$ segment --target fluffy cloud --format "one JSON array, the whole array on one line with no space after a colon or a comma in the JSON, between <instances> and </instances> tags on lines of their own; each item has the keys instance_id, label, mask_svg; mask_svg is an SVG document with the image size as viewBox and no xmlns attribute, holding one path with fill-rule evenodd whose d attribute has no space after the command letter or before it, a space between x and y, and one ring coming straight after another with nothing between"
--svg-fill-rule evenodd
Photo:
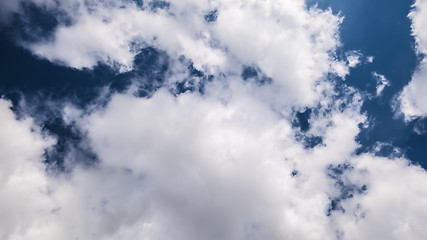
<instances>
[{"instance_id":1,"label":"fluffy cloud","mask_svg":"<svg viewBox=\"0 0 427 240\"><path fill-rule=\"evenodd\" d=\"M339 44L337 32L342 19L329 10L323 11L313 7L307 10L304 1L297 0L256 2L248 1L235 2L221 1L171 1L166 8L153 10L149 1L142 7L130 1L89 1L69 0L54 4L46 0L34 4L55 13L60 12L63 20L58 18L59 23L50 37L39 41L21 43L35 54L61 64L79 69L92 67L100 62L108 64L122 71L126 71L132 69L132 60L142 46L152 46L164 50L175 59L183 55L193 62L195 68L211 74L231 74L240 75L243 66L258 67L264 74L273 79L274 88L281 91L274 96L284 102L291 101L300 106L315 104L319 99L315 89L319 80L331 71L343 77L348 71L345 61L337 60L333 53ZM217 21L207 22L203 16L212 10L217 10Z\"/></svg>"},{"instance_id":2,"label":"fluffy cloud","mask_svg":"<svg viewBox=\"0 0 427 240\"><path fill-rule=\"evenodd\" d=\"M73 239L77 238L108 239L124 238L163 239L173 237L177 239L198 239L202 238L239 239L291 238L300 239L334 238L335 227L326 214L330 202L329 195L333 195L337 190L324 172L329 164L337 164L350 156L356 144L353 140L358 131L357 123L364 120L358 113L358 103L344 111L336 110L340 103L332 107L335 113L322 118L330 122L331 127L324 132L324 145L312 150L306 150L303 145L294 138L295 131L289 121L276 112L272 112L266 103L258 100L250 94L251 88L237 80L230 88L234 95L225 102L219 100L216 90L202 96L188 92L176 97L162 90L149 99L136 98L130 94L115 95L106 108L87 115L71 114L66 116L87 131L90 145L102 161L95 168L85 169L77 167L70 176L48 178L41 167L21 175L37 174L42 180L42 187L50 190L48 194L39 194L31 198L40 214L25 216L31 224L23 226L21 231L10 228L10 232L3 233L5 238L34 239L42 236L46 239ZM8 109L9 122L19 124ZM21 161L18 166L33 165ZM27 134L32 134L26 127Z\"/></svg>"},{"instance_id":3,"label":"fluffy cloud","mask_svg":"<svg viewBox=\"0 0 427 240\"><path fill-rule=\"evenodd\" d=\"M127 92L111 94L107 100L82 110L67 102L63 112L64 122L80 130L87 146L97 155L99 162L90 166L77 165L68 173L46 173L43 163L43 151L55 143L40 132L30 119L16 120L6 101L0 101L1 179L0 194L1 224L0 237L6 239L291 239L426 239L427 231L420 225L427 219L426 206L427 188L422 183L427 181L427 172L401 158L380 158L368 154L356 156L355 152L359 145L355 139L367 118L360 111L362 99L355 90L344 86L338 87L327 78L330 73L344 76L361 61L358 52L349 52L346 61L337 60L334 51L339 45L337 34L341 18L315 8L307 9L303 1L230 2L216 1L172 1L163 9L154 9L152 1L141 7L132 2L94 1L67 1L51 5L46 1L36 3L51 9L60 9L72 16L72 22L58 26L49 40L23 44L35 53L52 61L76 68L89 68L101 61L126 71L132 67L132 61L139 48L148 45L164 50L169 55L172 66L165 85L148 98L137 98L133 86ZM177 94L170 86L186 73L181 56L192 61L196 68L214 76L205 84L203 94L195 90ZM273 80L269 83L260 84L241 76L243 66L250 66ZM305 131L295 126L295 112L310 109ZM212 22L205 21L204 15L215 8L218 18ZM320 139L316 144L306 144L311 138ZM62 159L71 163L80 162L73 159ZM79 155L69 154L66 158L74 158Z\"/></svg>"},{"instance_id":4,"label":"fluffy cloud","mask_svg":"<svg viewBox=\"0 0 427 240\"><path fill-rule=\"evenodd\" d=\"M2 237L9 239L76 239L132 239L136 238L149 239L264 239L268 238L317 239L362 239L374 236L380 239L424 239L427 233L420 224L427 216L425 209L427 190L423 184L427 179L424 169L411 165L404 159L386 159L369 155L353 156L358 145L355 138L359 131L358 125L366 119L360 112L360 99L355 95L346 101L347 108L342 108L343 101L330 99L327 109L313 116L313 122L329 123L320 126L313 123L309 132L323 137L322 144L308 149L294 137L297 131L287 118L269 108L270 104L253 97L250 85L235 79L229 90L234 94L225 100L222 95L218 96L215 85L204 95L185 93L176 97L164 90L160 90L151 99L135 98L131 92L114 95L106 107L89 113L66 111L65 116L87 132L89 145L101 160L95 167L85 168L77 166L69 175L47 176L40 162L41 151L49 144L36 132L31 132L31 121L23 122L14 119L10 110L3 106L2 122L15 126L12 133L30 137L28 142L19 138L20 145L8 146L2 152L10 153L10 158L19 160L6 172L9 179L32 178L24 185L9 180L2 187L2 196L17 200L34 191L29 206L14 200L12 206L2 204L8 211L3 219L9 219ZM34 154L18 157L23 147L34 149ZM11 222L9 216L20 216L19 220ZM12 137L3 133L1 140ZM40 144L32 144L35 138ZM16 190L22 195L14 195Z\"/></svg>"},{"instance_id":5,"label":"fluffy cloud","mask_svg":"<svg viewBox=\"0 0 427 240\"><path fill-rule=\"evenodd\" d=\"M49 180L45 174L45 166L42 162L44 149L53 144L52 140L47 139L42 137L30 119L17 121L10 108L12 104L0 98L0 162L1 166L0 173L0 198L2 199L0 205L0 238L5 239L23 239L18 237L24 235L27 230L32 226L43 223L38 221L39 217L50 213L55 207L55 203L48 197L49 193Z\"/></svg>"},{"instance_id":6,"label":"fluffy cloud","mask_svg":"<svg viewBox=\"0 0 427 240\"><path fill-rule=\"evenodd\" d=\"M426 204L425 197L427 197L427 188L423 187L420 181L425 181L427 176L425 170L418 166L413 166L406 160L397 158L392 160L384 158L374 157L370 155L364 155L352 159L354 169L344 174L343 181L349 181L360 186L367 185L367 190L366 194L355 195L343 202L343 207L347 212L335 212L335 221L342 227L345 239L368 239L372 238L379 239L425 239L427 236L427 231L423 230L422 222L427 218ZM348 210L352 213L348 215Z\"/></svg>"},{"instance_id":7,"label":"fluffy cloud","mask_svg":"<svg viewBox=\"0 0 427 240\"><path fill-rule=\"evenodd\" d=\"M427 90L427 60L425 57L417 68L410 83L404 88L399 98L400 102L400 106L399 110L404 114L406 121L418 117L425 117L427 114L427 100L425 93ZM409 15L412 21L412 29L416 42L419 54L427 54L427 34L425 30L425 27L427 23L427 1L423 0L417 0L414 4L414 10Z\"/></svg>"}]
</instances>

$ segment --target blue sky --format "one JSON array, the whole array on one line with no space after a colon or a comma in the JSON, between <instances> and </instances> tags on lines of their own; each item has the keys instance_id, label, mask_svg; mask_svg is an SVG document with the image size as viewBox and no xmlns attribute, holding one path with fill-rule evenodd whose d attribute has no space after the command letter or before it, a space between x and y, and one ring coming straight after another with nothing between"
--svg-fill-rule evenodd
<instances>
[{"instance_id":1,"label":"blue sky","mask_svg":"<svg viewBox=\"0 0 427 240\"><path fill-rule=\"evenodd\" d=\"M143 1L22 0L0 3L0 179L0 239L373 239L427 239L427 232L423 225L427 218L426 156L427 152L427 61L424 57L427 50L427 2L423 0L409 1L388 0L369 1L331 0L235 1Z\"/></svg>"}]
</instances>

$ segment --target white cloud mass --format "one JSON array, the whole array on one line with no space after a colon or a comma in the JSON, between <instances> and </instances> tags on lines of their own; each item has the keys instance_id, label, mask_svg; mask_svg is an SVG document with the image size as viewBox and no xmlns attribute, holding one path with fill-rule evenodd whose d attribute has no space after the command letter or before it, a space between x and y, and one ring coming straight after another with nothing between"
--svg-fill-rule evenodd
<instances>
[{"instance_id":1,"label":"white cloud mass","mask_svg":"<svg viewBox=\"0 0 427 240\"><path fill-rule=\"evenodd\" d=\"M406 120L410 120L419 117L423 117L427 116L427 98L425 93L427 92L427 60L425 57L420 63L412 78L411 82L404 88L399 98L400 102L400 106L399 110L404 114ZM423 0L416 0L413 6L414 8L409 15L409 16L412 21L412 31L417 45L416 47L420 54L427 54L427 32L425 31L427 23L427 1Z\"/></svg>"},{"instance_id":2,"label":"white cloud mass","mask_svg":"<svg viewBox=\"0 0 427 240\"><path fill-rule=\"evenodd\" d=\"M193 61L196 68L214 75L213 80L207 83L203 94L193 91L173 95L168 87L178 78L173 73L165 85L149 98L137 98L133 87L126 92L113 94L107 104L82 110L69 103L62 113L65 122L74 124L85 133L87 146L98 156L99 162L90 167L78 165L69 173L46 173L43 163L43 151L54 144L53 140L43 135L29 118L17 121L5 100L0 100L0 200L0 239L118 239L177 240L208 239L226 240L251 239L427 239L427 231L423 225L427 218L427 172L403 158L382 158L369 154L355 155L359 145L355 139L367 117L361 113L362 98L356 90L346 87L340 90L328 78L328 74L338 74L336 64L352 68L356 60L338 60L334 52L339 45L338 30L342 19L328 10L307 9L302 0L271 1L188 1L171 1L168 10L141 9L129 1L64 1L54 7L67 10L74 18L71 25L59 26L48 42L27 43L26 47L43 57L76 68L90 68L100 61L119 67L123 71L129 70L136 51L132 46L152 46L164 50L171 57L172 71L182 74L182 67L177 59L182 55ZM259 85L241 78L242 67L247 65L256 67L273 79L271 84ZM309 119L310 128L304 133L293 125L294 113L307 108L314 109ZM204 13L217 8L218 20L210 23L204 22ZM304 144L303 136L322 138L321 143L310 148Z\"/></svg>"},{"instance_id":3,"label":"white cloud mass","mask_svg":"<svg viewBox=\"0 0 427 240\"><path fill-rule=\"evenodd\" d=\"M330 71L344 77L348 71L344 60L340 61L331 55L339 44L338 31L342 18L332 14L331 10L323 11L316 8L306 9L304 1L298 0L274 1L240 1L231 3L227 1L170 1L170 8L153 11L148 7L142 9L131 1L93 1L71 0L63 1L39 0L38 5L55 12L62 12L72 18L58 25L51 37L34 42L25 42L21 44L37 55L68 66L80 69L93 67L99 62L108 64L124 72L132 68L132 62L140 47L149 45L164 50L172 57L184 56L192 61L195 68L213 74L240 74L242 65L257 66L268 76L274 79L274 88L280 90L276 97L285 102L292 102L296 105L302 106L314 104L318 101L315 88L318 80ZM218 20L210 23L204 20L204 14L213 9L218 11Z\"/></svg>"}]
</instances>

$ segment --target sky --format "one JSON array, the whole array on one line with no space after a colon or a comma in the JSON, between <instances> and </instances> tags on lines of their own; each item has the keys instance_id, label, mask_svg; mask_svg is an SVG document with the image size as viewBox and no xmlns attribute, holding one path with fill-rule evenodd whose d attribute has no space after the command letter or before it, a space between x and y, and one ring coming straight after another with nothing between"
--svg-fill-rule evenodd
<instances>
[{"instance_id":1,"label":"sky","mask_svg":"<svg viewBox=\"0 0 427 240\"><path fill-rule=\"evenodd\" d=\"M359 239L427 239L427 171L427 1L372 0L237 0L150 0L18 0L0 2L0 239L82 239L205 240L318 239L344 240Z\"/></svg>"}]
</instances>

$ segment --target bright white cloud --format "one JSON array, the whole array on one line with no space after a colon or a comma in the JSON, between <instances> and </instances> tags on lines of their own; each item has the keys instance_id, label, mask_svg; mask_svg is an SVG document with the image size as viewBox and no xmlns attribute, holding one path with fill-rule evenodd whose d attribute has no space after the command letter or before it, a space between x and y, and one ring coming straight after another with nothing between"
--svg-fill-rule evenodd
<instances>
[{"instance_id":1,"label":"bright white cloud","mask_svg":"<svg viewBox=\"0 0 427 240\"><path fill-rule=\"evenodd\" d=\"M356 51L352 51L346 54L347 58L348 66L352 68L355 67L361 63L361 59L362 55L360 52Z\"/></svg>"},{"instance_id":2,"label":"bright white cloud","mask_svg":"<svg viewBox=\"0 0 427 240\"><path fill-rule=\"evenodd\" d=\"M365 155L351 159L355 167L352 171L347 172L344 177L345 181L367 186L367 194L355 195L342 203L347 213L335 212L335 220L343 230L345 239L425 239L427 236L427 232L424 227L423 223L427 216L426 204L427 188L422 183L427 177L425 170L420 167L411 165L407 160L397 158L393 160Z\"/></svg>"},{"instance_id":3,"label":"bright white cloud","mask_svg":"<svg viewBox=\"0 0 427 240\"><path fill-rule=\"evenodd\" d=\"M0 171L0 196L1 200L0 205L0 239L21 239L26 233L26 231L35 225L44 223L38 221L41 216L48 214L55 208L55 202L49 198L49 180L45 174L45 166L42 162L43 150L53 144L52 140L43 138L30 119L16 121L15 116L9 108L12 104L0 98L0 162L1 166Z\"/></svg>"},{"instance_id":4,"label":"bright white cloud","mask_svg":"<svg viewBox=\"0 0 427 240\"><path fill-rule=\"evenodd\" d=\"M255 2L249 1L234 2L224 1L171 1L169 9L151 11L149 7L142 9L130 1L89 1L69 0L60 2L56 7L48 6L49 0L37 4L53 11L61 10L70 16L71 24L60 23L51 38L37 42L22 44L37 55L74 68L91 68L99 62L106 63L122 71L126 71L132 69L132 60L142 46L153 46L164 50L175 59L182 55L191 60L196 68L212 74L222 73L239 75L243 65L256 66L273 80L274 88L281 90L274 96L284 102L291 101L300 106L313 105L319 100L316 85L329 71L344 77L348 71L344 61L337 60L333 53L339 44L338 31L342 18L332 14L330 10L323 11L316 8L306 9L304 1L298 0ZM216 22L207 23L204 19L204 13L214 9L218 10L218 18Z\"/></svg>"},{"instance_id":5,"label":"bright white cloud","mask_svg":"<svg viewBox=\"0 0 427 240\"><path fill-rule=\"evenodd\" d=\"M358 125L366 119L360 112L360 97L350 98L345 109L341 109L342 101L329 99L329 108L313 117L315 122L328 124L313 126L312 133L323 137L323 143L312 149L305 149L302 143L295 140L295 131L288 120L276 112L270 110L269 104L252 96L250 84L235 79L230 89L233 95L224 102L213 85L204 96L193 93L185 93L176 97L161 89L151 99L135 98L131 92L113 96L107 107L83 115L67 109L66 116L87 132L90 146L99 157L100 163L92 168L76 167L71 175L47 177L41 167L34 168L44 146L36 146L35 162L23 161L16 164L15 168L31 167L27 171L14 173L13 179L35 175L39 180L25 186L24 193L35 192L31 199L32 209L12 208L5 216L22 214L24 225L19 222L8 222L8 231L2 234L7 239L36 239L42 237L46 239L170 239L248 239L284 238L301 239L336 239L337 232L345 239L362 239L374 236L379 239L423 239L427 233L421 225L427 217L425 210L427 189L422 183L427 180L427 173L419 167L411 166L403 159L392 160L366 155L356 157L352 154L358 145L355 138L359 131ZM354 188L353 197L344 199L339 204L345 211L336 210L327 215L331 200L339 197L343 191L336 181L341 180L345 187ZM30 132L29 126L14 119L10 110L4 107L8 122L21 127L26 134L37 139L38 134ZM328 168L346 164L353 166L353 170L345 171L335 179L330 177ZM8 146L7 152L21 152L21 146ZM365 185L367 190L360 194L354 186L360 188ZM18 197L3 189L5 196ZM15 189L20 184L11 182L10 188ZM45 194L38 189L48 189ZM290 174L296 170L296 177Z\"/></svg>"},{"instance_id":6,"label":"bright white cloud","mask_svg":"<svg viewBox=\"0 0 427 240\"><path fill-rule=\"evenodd\" d=\"M406 159L386 159L369 155L355 156L355 151L359 146L355 139L367 118L360 112L362 99L356 91L349 88L340 93L326 77L330 73L346 76L349 68L357 66L361 56L351 53L346 61L336 59L333 52L339 45L337 34L341 19L328 11L305 8L304 1L297 0L256 2L189 1L171 1L169 10L150 11L141 9L129 2L96 1L65 1L58 6L74 16L72 24L58 26L51 41L32 43L26 46L40 56L77 68L93 67L99 60L128 71L139 47L150 45L166 51L173 63L167 83L178 81L175 72L181 75L186 73L176 60L181 54L193 61L195 67L215 75L213 81L205 85L205 94L186 92L174 97L164 86L150 98L136 98L132 87L125 93L112 95L105 107L93 106L86 112L66 103L63 113L64 122L74 124L85 133L85 142L98 157L100 162L91 167L76 166L71 173L48 176L43 167L43 150L53 144L29 120L17 121L6 102L0 101L1 178L0 197L7 200L0 203L1 239L180 239L426 239L427 232L421 225L427 218L426 186L427 174L423 169L410 165ZM261 86L240 78L243 65L255 66L272 79L274 83ZM304 134L292 125L293 111L313 107L309 130ZM321 137L322 143L309 149L296 138L297 134ZM203 14L212 9L218 9L218 21L205 24Z\"/></svg>"},{"instance_id":7,"label":"bright white cloud","mask_svg":"<svg viewBox=\"0 0 427 240\"><path fill-rule=\"evenodd\" d=\"M408 85L405 87L399 97L400 105L398 108L404 115L406 120L410 120L419 117L425 117L427 114L427 98L425 93L427 90L427 60L425 57L419 65ZM412 21L412 31L416 41L417 46L416 47L420 54L427 54L427 32L425 31L427 23L427 1L423 0L417 0L414 4L414 8L409 15Z\"/></svg>"}]
</instances>

